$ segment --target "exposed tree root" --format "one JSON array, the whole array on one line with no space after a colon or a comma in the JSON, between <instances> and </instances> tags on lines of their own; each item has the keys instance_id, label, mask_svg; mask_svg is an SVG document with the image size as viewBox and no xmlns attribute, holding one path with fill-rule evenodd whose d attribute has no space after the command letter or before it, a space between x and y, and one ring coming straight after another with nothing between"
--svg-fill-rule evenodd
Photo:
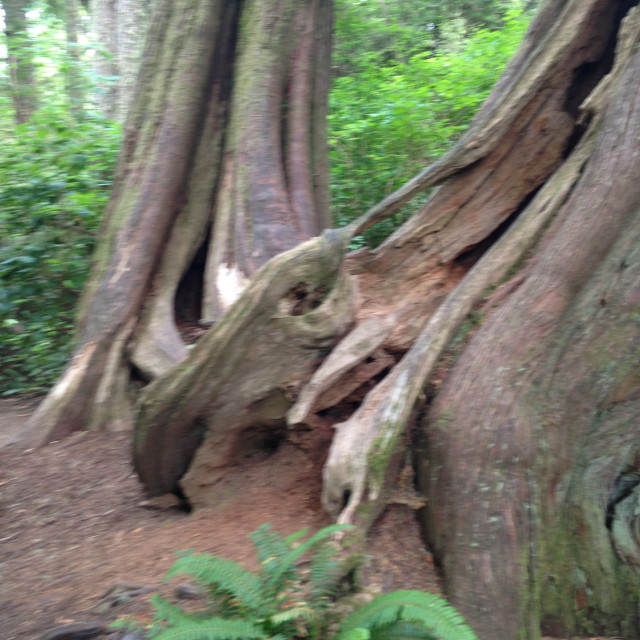
<instances>
[{"instance_id":1,"label":"exposed tree root","mask_svg":"<svg viewBox=\"0 0 640 640\"><path fill-rule=\"evenodd\" d=\"M137 406L136 443L136 468L150 494L154 495L175 491L207 429L207 436L193 464L216 470L222 467L232 454L239 434L249 426L284 421L292 396L308 378L324 350L329 350L355 320L357 296L351 280L341 267L349 236L343 231L328 231L323 236L309 241L275 258L256 274L242 297L231 309L194 347L180 364L144 389Z\"/></svg>"}]
</instances>

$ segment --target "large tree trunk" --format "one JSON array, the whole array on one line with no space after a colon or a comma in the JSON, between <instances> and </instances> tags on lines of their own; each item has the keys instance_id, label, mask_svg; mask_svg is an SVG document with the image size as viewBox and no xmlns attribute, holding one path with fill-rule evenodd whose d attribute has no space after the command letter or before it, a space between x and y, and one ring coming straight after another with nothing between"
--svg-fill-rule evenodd
<instances>
[{"instance_id":1,"label":"large tree trunk","mask_svg":"<svg viewBox=\"0 0 640 640\"><path fill-rule=\"evenodd\" d=\"M423 427L428 454L422 460L422 484L430 503L424 518L429 538L441 560L449 591L482 637L514 638L522 628L534 636L541 622L549 634L568 633L638 635L637 591L640 533L637 524L640 477L640 441L635 430L640 413L640 234L640 92L639 13L637 7L627 20L625 37L620 39L616 67L592 95L586 109L591 121L586 135L564 166L580 161L577 170L560 174L554 185L568 194L536 251L521 267L521 274L503 286L483 308L486 318L448 377Z\"/></svg>"},{"instance_id":2,"label":"large tree trunk","mask_svg":"<svg viewBox=\"0 0 640 640\"><path fill-rule=\"evenodd\" d=\"M135 428L135 466L150 495L175 492L195 505L216 499L215 482L249 442L299 438L302 432L335 430L323 472L323 506L339 520L368 526L386 505L398 466L407 462L408 425L415 424L427 397L435 397L425 419L416 459L421 489L428 499L423 520L452 597L484 639L539 638L540 629L637 634L633 581L638 557L635 492L640 458L633 429L638 389L638 210L640 18L632 0L555 0L543 6L520 49L462 140L444 157L347 228L318 235L327 221L327 163L324 137L331 9L329 0L163 1L157 8L94 269L81 306L76 355L32 420L32 440L43 443L82 428ZM375 251L346 252L350 239L434 185L442 185L412 219ZM483 324L463 348L456 333L472 310ZM457 351L463 352L443 384L439 384Z\"/></svg>"},{"instance_id":3,"label":"large tree trunk","mask_svg":"<svg viewBox=\"0 0 640 640\"><path fill-rule=\"evenodd\" d=\"M19 124L27 121L36 107L36 90L32 54L28 42L26 12L29 2L25 0L1 0L5 15L5 31L7 39L7 48L11 85L11 94L14 105L15 119Z\"/></svg>"}]
</instances>

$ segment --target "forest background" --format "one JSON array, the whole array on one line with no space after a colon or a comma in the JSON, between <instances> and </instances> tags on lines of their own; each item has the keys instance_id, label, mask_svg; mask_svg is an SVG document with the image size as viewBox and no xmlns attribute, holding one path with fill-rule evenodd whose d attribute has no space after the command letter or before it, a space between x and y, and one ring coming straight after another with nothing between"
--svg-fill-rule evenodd
<instances>
[{"instance_id":1,"label":"forest background","mask_svg":"<svg viewBox=\"0 0 640 640\"><path fill-rule=\"evenodd\" d=\"M43 393L54 383L68 359L72 345L75 305L86 278L104 207L107 202L126 115L126 103L133 83L148 15L140 4L122 2L121 14L107 15L103 2L3 0L4 20L0 43L0 363L0 396ZM407 0L338 0L336 8L329 125L333 225L343 227L439 157L461 135L514 52L530 20L535 3L518 0L435 1ZM428 198L428 193L353 241L353 247L376 246ZM119 50L105 34L122 30ZM24 20L17 28L10 18L17 15Z\"/></svg>"}]
</instances>

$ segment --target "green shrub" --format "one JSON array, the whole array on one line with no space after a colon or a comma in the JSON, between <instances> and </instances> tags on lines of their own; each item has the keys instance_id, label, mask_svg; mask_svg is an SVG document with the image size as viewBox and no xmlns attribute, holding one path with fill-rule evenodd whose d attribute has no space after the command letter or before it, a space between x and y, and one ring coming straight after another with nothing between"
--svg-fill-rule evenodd
<instances>
[{"instance_id":1,"label":"green shrub","mask_svg":"<svg viewBox=\"0 0 640 640\"><path fill-rule=\"evenodd\" d=\"M282 539L269 525L263 525L251 535L260 565L259 572L248 572L235 562L209 555L189 553L180 557L167 574L167 578L182 573L192 575L210 596L210 607L205 613L188 614L165 600L155 596L154 603L157 609L156 639L197 638L213 640L223 638L271 638L281 640L303 637L320 638L326 610L337 589L341 576L341 571L330 539L333 534L349 527L345 525L332 525L303 540L308 530L302 530ZM310 555L309 572L302 572L299 562L306 555Z\"/></svg>"},{"instance_id":2,"label":"green shrub","mask_svg":"<svg viewBox=\"0 0 640 640\"><path fill-rule=\"evenodd\" d=\"M58 376L69 354L72 339L74 308L85 280L103 209L107 200L120 138L119 128L113 123L89 114L78 122L62 110L46 109L36 113L28 123L17 126L13 136L3 138L0 144L0 358L3 364L0 374L0 395L45 391Z\"/></svg>"},{"instance_id":3,"label":"green shrub","mask_svg":"<svg viewBox=\"0 0 640 640\"><path fill-rule=\"evenodd\" d=\"M456 39L436 50L415 53L406 59L393 60L383 65L377 55L363 56L355 74L334 78L331 91L329 124L330 138L332 207L336 226L344 226L399 187L448 150L466 128L520 42L531 16L521 12L510 12L501 30L477 30L468 38ZM367 244L375 247L405 220L424 201L424 197L370 230L365 237Z\"/></svg>"}]
</instances>

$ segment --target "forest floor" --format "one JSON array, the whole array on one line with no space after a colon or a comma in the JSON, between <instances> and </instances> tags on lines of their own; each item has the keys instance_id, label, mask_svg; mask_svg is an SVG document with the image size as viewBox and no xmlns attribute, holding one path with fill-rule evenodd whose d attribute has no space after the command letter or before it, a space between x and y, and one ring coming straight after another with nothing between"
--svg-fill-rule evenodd
<instances>
[{"instance_id":1,"label":"forest floor","mask_svg":"<svg viewBox=\"0 0 640 640\"><path fill-rule=\"evenodd\" d=\"M190 514L171 507L159 508L149 504L131 467L131 435L123 433L81 433L38 450L26 450L14 441L34 408L35 400L0 400L0 637L4 640L35 640L56 626L87 620L108 623L128 615L149 621L152 610L148 600L156 591L176 601L171 585L161 583L178 550L193 549L236 560L251 569L256 565L249 534L267 521L283 536L306 527L314 531L330 523L320 506L320 477L309 477L308 469L319 467L307 454L284 445L271 456L253 455L233 468L217 489L222 497L216 508L201 508ZM382 592L406 587L438 592L438 580L431 557L421 542L414 511L403 505L391 505L370 536L361 581L368 587Z\"/></svg>"},{"instance_id":2,"label":"forest floor","mask_svg":"<svg viewBox=\"0 0 640 640\"><path fill-rule=\"evenodd\" d=\"M179 550L192 549L234 559L252 570L256 564L248 534L267 521L282 535L307 527L314 531L330 523L319 504L320 477L307 471L318 468L318 462L299 450L282 446L272 455L254 455L234 466L217 489L221 498L216 507L201 508L189 515L173 507L158 508L147 501L131 466L131 435L84 432L38 450L26 450L15 441L36 404L35 400L0 400L0 637L5 640L42 639L52 628L77 622L110 623L129 615L146 622L153 616L149 598L158 592L176 602L181 602L174 589L180 580L163 584L163 577ZM392 504L370 534L360 584L377 592L411 588L439 592L439 581L431 556L421 541L415 514L408 506ZM119 638L121 633L111 631L100 637Z\"/></svg>"}]
</instances>

